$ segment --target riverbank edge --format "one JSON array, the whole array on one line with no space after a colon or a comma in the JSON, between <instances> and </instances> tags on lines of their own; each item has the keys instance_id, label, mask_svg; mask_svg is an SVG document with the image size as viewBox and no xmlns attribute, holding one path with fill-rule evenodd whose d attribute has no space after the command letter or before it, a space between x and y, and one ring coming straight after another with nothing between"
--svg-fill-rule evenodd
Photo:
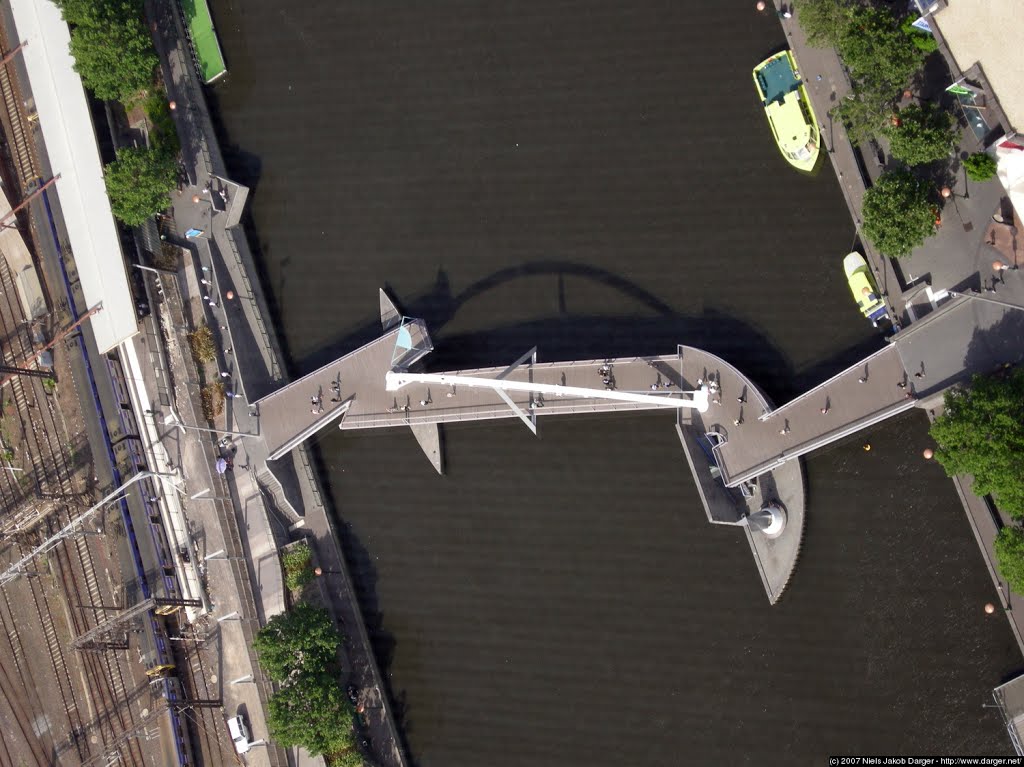
<instances>
[{"instance_id":1,"label":"riverbank edge","mask_svg":"<svg viewBox=\"0 0 1024 767\"><path fill-rule=\"evenodd\" d=\"M877 278L882 278L879 284L889 284L887 278L892 277L892 284L900 285L901 297L906 289L902 276L897 273L890 260L878 252L862 232L862 200L868 185L856 156L856 150L841 123L831 124L832 135L827 154L858 234L865 256ZM986 499L976 496L971 489L973 482L969 477L957 476L951 478L989 574L1020 650L1024 655L1024 613L1019 616L1013 611L1009 584L999 576L993 545L994 538L1002 524L1000 516ZM798 62L812 57L807 55L812 48L807 44L797 19L782 17L783 0L773 0L787 42ZM843 93L836 90L837 100L852 88L837 52L831 49L814 49L815 57L824 54L834 59L832 73L841 77L847 91ZM944 42L940 38L940 53L951 66L952 72L955 68ZM887 294L884 298L891 317L901 316ZM828 104L815 103L815 97L811 95L812 105L820 119L823 105L828 112ZM941 400L928 407L941 406Z\"/></svg>"},{"instance_id":2,"label":"riverbank edge","mask_svg":"<svg viewBox=\"0 0 1024 767\"><path fill-rule=\"evenodd\" d=\"M287 382L289 377L283 362L285 358L253 254L239 215L212 227L213 240L224 268L236 286L244 286L252 303L252 312L230 322L245 322L266 363L265 380L260 382L260 371L239 369L243 391L277 388ZM367 667L371 673L392 740L392 754L398 767L406 767L408 763L403 735L394 717L393 704L376 658L351 574L341 546L341 538L332 514L325 503L323 483L306 445L301 445L291 452L295 463L297 481L307 525L312 517L318 517L329 532L333 551L319 553L322 559L336 558L339 570L329 573L341 577L344 591L354 600L355 626L342 621L334 602L330 600L335 619L342 623L349 632L354 628ZM199 120L191 121L212 176L230 178L198 73L193 66L184 66L180 73L188 80L185 89L189 96L188 108ZM174 33L180 47L187 39L179 7L172 0L175 25ZM226 240L226 249L218 240L218 234Z\"/></svg>"}]
</instances>

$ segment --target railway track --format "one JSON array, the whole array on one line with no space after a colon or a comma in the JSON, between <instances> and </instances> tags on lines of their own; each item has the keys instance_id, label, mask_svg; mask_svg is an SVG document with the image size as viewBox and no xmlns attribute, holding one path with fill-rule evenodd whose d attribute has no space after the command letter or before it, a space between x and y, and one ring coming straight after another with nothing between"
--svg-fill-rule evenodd
<instances>
[{"instance_id":1,"label":"railway track","mask_svg":"<svg viewBox=\"0 0 1024 767\"><path fill-rule=\"evenodd\" d=\"M38 166L33 145L26 133L26 123L20 91L10 71L11 63L9 62L0 67L0 91L7 116L7 123L10 127L8 143L11 148L11 158L16 167L22 192L38 178ZM5 33L0 29L0 46L5 53L10 48Z\"/></svg>"},{"instance_id":2,"label":"railway track","mask_svg":"<svg viewBox=\"0 0 1024 767\"><path fill-rule=\"evenodd\" d=\"M70 460L59 437L61 432L52 403L38 379L15 379L10 386L25 436L25 458L30 463L37 494L58 500L56 513L47 518L41 530L44 535L69 522L79 511ZM120 736L135 726L132 708L126 704L127 693L122 662L118 657L105 653L101 655L84 654L77 658L85 670L89 689L97 714L97 726L103 743L119 743L117 750L125 764L144 764L140 745L133 740L121 741ZM105 602L97 577L92 550L87 539L77 537L61 542L52 552L52 563L69 605L69 631L79 636L104 618L100 606ZM74 696L74 689L52 615L38 584L29 584L71 730L82 758L88 756L88 746L82 737L86 729ZM0 287L5 298L0 303L0 323L9 329L18 329L9 335L2 354L6 360L26 358L32 350L32 341L23 322L20 304L10 298L16 295L12 277L5 259L0 258Z\"/></svg>"}]
</instances>

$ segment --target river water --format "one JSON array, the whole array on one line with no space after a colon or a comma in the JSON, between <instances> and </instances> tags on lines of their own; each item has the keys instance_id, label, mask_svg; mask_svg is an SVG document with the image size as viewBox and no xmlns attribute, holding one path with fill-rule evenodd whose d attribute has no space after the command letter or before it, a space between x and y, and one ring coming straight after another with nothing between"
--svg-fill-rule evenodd
<instances>
[{"instance_id":1,"label":"river water","mask_svg":"<svg viewBox=\"0 0 1024 767\"><path fill-rule=\"evenodd\" d=\"M378 287L387 286L409 314L428 319L435 341L434 367L504 364L536 344L543 359L671 352L677 342L708 348L754 376L780 403L881 343L853 308L839 265L855 234L831 168L809 178L789 169L778 155L753 91L750 68L786 43L776 19L753 12L752 3L454 2L376 4L313 0L296 4L216 0L212 6L231 74L213 93L233 174L254 187L251 211L262 263L296 373L305 372L374 334ZM662 414L544 419L538 440L516 421L445 428L448 476L438 478L408 433L324 434L317 440L377 649L402 710L411 757L421 767L531 765L821 764L828 753L1003 753L1010 745L988 695L1022 660L1005 621L981 611L995 594L952 486L937 467L921 461L927 421L915 412L806 461L810 513L798 569L779 605L769 607L742 532L708 526L669 416Z\"/></svg>"}]
</instances>

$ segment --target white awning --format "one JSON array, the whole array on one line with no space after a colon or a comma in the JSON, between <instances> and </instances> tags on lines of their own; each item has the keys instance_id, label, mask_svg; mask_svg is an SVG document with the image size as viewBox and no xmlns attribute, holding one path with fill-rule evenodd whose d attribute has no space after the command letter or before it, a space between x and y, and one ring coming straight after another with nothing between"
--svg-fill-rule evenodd
<instances>
[{"instance_id":1,"label":"white awning","mask_svg":"<svg viewBox=\"0 0 1024 767\"><path fill-rule=\"evenodd\" d=\"M1024 219L1024 143L1020 143L1003 138L995 143L997 166L997 175L1007 192L1009 198L1019 218Z\"/></svg>"},{"instance_id":2,"label":"white awning","mask_svg":"<svg viewBox=\"0 0 1024 767\"><path fill-rule=\"evenodd\" d=\"M11 7L20 41L28 43L21 53L28 73L29 81L53 174L60 176L56 186L65 225L87 306L77 307L80 313L101 303L104 309L90 319L100 352L107 352L139 331L136 313L125 272L124 260L103 179L102 166L89 110L81 80L73 68L73 60L69 52L69 30L58 9L48 0L11 0Z\"/></svg>"}]
</instances>

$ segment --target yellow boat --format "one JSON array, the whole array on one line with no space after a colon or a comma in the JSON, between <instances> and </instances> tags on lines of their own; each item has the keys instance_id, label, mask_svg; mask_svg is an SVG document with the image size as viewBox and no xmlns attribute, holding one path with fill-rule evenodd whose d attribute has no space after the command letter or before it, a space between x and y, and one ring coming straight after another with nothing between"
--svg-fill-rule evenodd
<instances>
[{"instance_id":1,"label":"yellow boat","mask_svg":"<svg viewBox=\"0 0 1024 767\"><path fill-rule=\"evenodd\" d=\"M753 71L753 78L778 147L787 161L799 170L811 171L817 162L820 146L820 129L801 79L796 61L791 51L785 50L763 61Z\"/></svg>"},{"instance_id":2,"label":"yellow boat","mask_svg":"<svg viewBox=\"0 0 1024 767\"><path fill-rule=\"evenodd\" d=\"M859 252L851 252L844 258L843 265L845 274L853 297L863 315L877 327L880 321L888 319L886 306L879 294L869 267L864 257Z\"/></svg>"}]
</instances>

